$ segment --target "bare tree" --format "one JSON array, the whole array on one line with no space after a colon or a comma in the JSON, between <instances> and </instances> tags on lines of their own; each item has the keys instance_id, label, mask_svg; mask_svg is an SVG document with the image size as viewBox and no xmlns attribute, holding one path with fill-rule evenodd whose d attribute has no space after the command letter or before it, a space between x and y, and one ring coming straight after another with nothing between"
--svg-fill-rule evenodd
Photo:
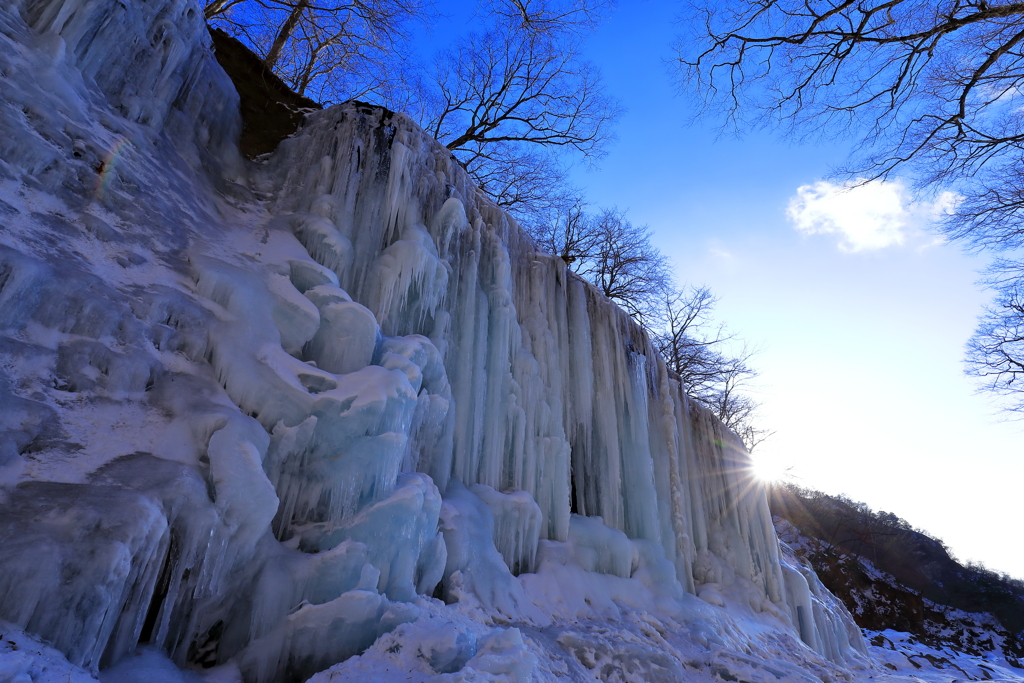
<instances>
[{"instance_id":1,"label":"bare tree","mask_svg":"<svg viewBox=\"0 0 1024 683\"><path fill-rule=\"evenodd\" d=\"M717 300L706 286L675 289L668 291L662 302L661 329L652 335L652 340L671 370L677 374L689 393L696 396L709 393L721 376L724 358L719 350L723 343L733 340L733 336L726 333L724 325L711 325L710 312Z\"/></svg>"},{"instance_id":2,"label":"bare tree","mask_svg":"<svg viewBox=\"0 0 1024 683\"><path fill-rule=\"evenodd\" d=\"M806 2L799 0L741 0L723 4L703 3L697 7L694 25L700 37L680 43L679 66L706 110L722 113L735 124L779 124L791 131L861 134L866 155L852 161L846 170L853 176L883 177L906 164L923 185L951 184L965 199L943 226L947 234L979 247L1016 247L1024 244L1021 220L1024 215L1024 126L1019 115L1024 77L1024 3L990 3L984 0L894 0Z\"/></svg>"},{"instance_id":3,"label":"bare tree","mask_svg":"<svg viewBox=\"0 0 1024 683\"><path fill-rule=\"evenodd\" d=\"M728 343L736 341L735 336L727 332L724 324L712 322L710 314L717 300L707 287L691 287L667 290L661 303L660 329L651 330L652 341L672 371L678 376L687 394L710 410L742 439L749 452L772 433L756 426L756 413L759 403L745 393L757 373L748 362L756 353L744 344L736 355L727 351Z\"/></svg>"},{"instance_id":4,"label":"bare tree","mask_svg":"<svg viewBox=\"0 0 1024 683\"><path fill-rule=\"evenodd\" d=\"M448 148L496 202L524 213L547 210L564 196L564 172L559 161L568 153L588 159L599 158L619 110L615 102L604 94L596 69L579 56L579 40L572 25L556 31L550 22L541 30L533 30L529 21L502 18L492 30L468 36L439 58L432 79L433 96L425 120L425 129Z\"/></svg>"},{"instance_id":5,"label":"bare tree","mask_svg":"<svg viewBox=\"0 0 1024 683\"><path fill-rule=\"evenodd\" d=\"M983 0L831 0L811 3L800 0L735 0L729 3L701 3L697 8L700 43L680 43L680 64L706 106L725 112L735 121L785 124L804 132L811 130L860 130L875 145L863 168L882 176L907 161L924 162L931 180L966 177L983 166L1018 158L1024 132L1016 112L1024 69L1020 48L1024 37L1024 3L991 4Z\"/></svg>"},{"instance_id":6,"label":"bare tree","mask_svg":"<svg viewBox=\"0 0 1024 683\"><path fill-rule=\"evenodd\" d=\"M990 271L989 283L996 289L997 295L980 319L977 330L967 345L968 373L980 379L985 388L1000 396L1006 397L1008 410L1024 414L1024 279L1020 274L1024 269L1024 262L998 261Z\"/></svg>"},{"instance_id":7,"label":"bare tree","mask_svg":"<svg viewBox=\"0 0 1024 683\"><path fill-rule=\"evenodd\" d=\"M748 452L752 451L775 432L756 426L756 412L761 404L743 391L749 389L749 383L757 374L747 363L754 353L745 346L736 357L725 356L719 380L715 389L701 397L694 397L710 409L718 418L741 439Z\"/></svg>"},{"instance_id":8,"label":"bare tree","mask_svg":"<svg viewBox=\"0 0 1024 683\"><path fill-rule=\"evenodd\" d=\"M560 208L571 200L572 191L566 182L565 169L559 159L548 151L530 146L504 142L490 143L474 143L462 161L465 169L483 191L499 206L514 213L522 221Z\"/></svg>"},{"instance_id":9,"label":"bare tree","mask_svg":"<svg viewBox=\"0 0 1024 683\"><path fill-rule=\"evenodd\" d=\"M577 198L558 205L544 215L523 223L538 247L561 258L571 270L587 281L629 313L639 324L646 325L658 315L660 302L671 282L670 269L666 258L650 243L651 231L647 226L637 226L630 222L619 209L607 209L595 214L589 213L586 204Z\"/></svg>"},{"instance_id":10,"label":"bare tree","mask_svg":"<svg viewBox=\"0 0 1024 683\"><path fill-rule=\"evenodd\" d=\"M405 78L410 67L400 57L407 39L409 22L425 19L431 13L429 0L210 0L204 9L207 20L243 40L260 55L268 66L297 92L327 103L356 98L372 98L388 91L389 87Z\"/></svg>"},{"instance_id":11,"label":"bare tree","mask_svg":"<svg viewBox=\"0 0 1024 683\"><path fill-rule=\"evenodd\" d=\"M595 228L596 250L589 261L584 263L578 272L595 284L605 295L618 303L642 324L657 314L657 302L672 282L666 258L650 242L651 232L648 227L635 225L626 219L624 213L615 209L604 210L597 218Z\"/></svg>"},{"instance_id":12,"label":"bare tree","mask_svg":"<svg viewBox=\"0 0 1024 683\"><path fill-rule=\"evenodd\" d=\"M557 204L544 215L526 226L538 247L547 252L559 256L575 273L584 266L584 262L596 253L598 241L594 228L595 221L587 211L587 206L579 197L572 200Z\"/></svg>"},{"instance_id":13,"label":"bare tree","mask_svg":"<svg viewBox=\"0 0 1024 683\"><path fill-rule=\"evenodd\" d=\"M560 45L545 37L508 29L472 36L443 58L436 79L443 103L427 128L451 150L467 150L471 159L474 153L473 144L520 143L567 147L592 156L607 137L606 128L615 112L609 100L601 94L597 74L591 65L579 59L577 44Z\"/></svg>"},{"instance_id":14,"label":"bare tree","mask_svg":"<svg viewBox=\"0 0 1024 683\"><path fill-rule=\"evenodd\" d=\"M594 29L602 18L602 13L612 4L611 0L489 0L488 9L495 16L500 17L511 25L535 33L558 33L573 32L579 34L584 34Z\"/></svg>"},{"instance_id":15,"label":"bare tree","mask_svg":"<svg viewBox=\"0 0 1024 683\"><path fill-rule=\"evenodd\" d=\"M426 18L433 8L432 0L210 0L205 9L207 18L250 45L291 88L327 104L352 99L362 99L408 113L453 153L466 170L496 203L522 217L546 211L566 201L569 191L566 181L566 164L579 159L592 161L600 157L620 107L604 93L597 70L579 54L582 38L595 27L610 0L481 0L478 23L484 28L461 38L439 54L431 67L423 66L406 55L409 22Z\"/></svg>"},{"instance_id":16,"label":"bare tree","mask_svg":"<svg viewBox=\"0 0 1024 683\"><path fill-rule=\"evenodd\" d=\"M725 3L697 0L692 24L695 35L679 43L679 63L683 74L706 112L722 113L731 124L778 125L793 133L859 134L863 154L850 160L845 172L853 178L883 178L900 168L912 173L921 190L953 189L963 198L953 212L944 218L939 229L973 249L1013 250L1024 246L1024 118L1019 116L1024 100L1024 3L981 0L834 0L735 0ZM1006 259L997 265L996 297L969 345L969 371L988 380L987 387L1003 394L1019 392L1018 370L1024 362L1024 348L1015 335L1024 328L1020 294L1024 289L1024 264ZM1024 401L1010 407L1024 414Z\"/></svg>"}]
</instances>

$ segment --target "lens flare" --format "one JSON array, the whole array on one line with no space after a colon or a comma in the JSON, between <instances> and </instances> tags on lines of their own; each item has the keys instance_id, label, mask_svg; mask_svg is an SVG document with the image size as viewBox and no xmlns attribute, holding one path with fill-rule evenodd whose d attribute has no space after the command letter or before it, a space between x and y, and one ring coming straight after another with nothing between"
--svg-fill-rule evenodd
<instances>
[{"instance_id":1,"label":"lens flare","mask_svg":"<svg viewBox=\"0 0 1024 683\"><path fill-rule=\"evenodd\" d=\"M121 135L114 144L100 167L96 185L96 198L101 200L113 174L113 170L123 151L131 144L129 140Z\"/></svg>"},{"instance_id":2,"label":"lens flare","mask_svg":"<svg viewBox=\"0 0 1024 683\"><path fill-rule=\"evenodd\" d=\"M752 466L756 477L763 482L768 483L772 483L784 481L792 477L793 465L779 457L765 454L755 454L751 456L752 458Z\"/></svg>"}]
</instances>

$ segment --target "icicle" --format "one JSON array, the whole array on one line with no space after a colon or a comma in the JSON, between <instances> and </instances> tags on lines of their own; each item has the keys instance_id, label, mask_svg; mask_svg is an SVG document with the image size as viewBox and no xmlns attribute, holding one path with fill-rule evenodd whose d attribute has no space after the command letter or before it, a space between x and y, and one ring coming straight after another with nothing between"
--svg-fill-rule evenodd
<instances>
[{"instance_id":1,"label":"icicle","mask_svg":"<svg viewBox=\"0 0 1024 683\"><path fill-rule=\"evenodd\" d=\"M494 521L493 543L504 559L505 563L514 575L533 571L538 542L541 534L542 518L541 510L527 492L522 490L507 494L503 494L484 484L474 484L468 488L490 508Z\"/></svg>"}]
</instances>

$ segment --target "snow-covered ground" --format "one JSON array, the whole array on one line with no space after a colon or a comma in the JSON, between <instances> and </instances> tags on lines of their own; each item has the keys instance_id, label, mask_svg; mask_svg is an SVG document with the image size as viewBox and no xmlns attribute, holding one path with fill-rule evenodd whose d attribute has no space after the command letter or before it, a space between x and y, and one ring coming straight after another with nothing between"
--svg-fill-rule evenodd
<instances>
[{"instance_id":1,"label":"snow-covered ground","mask_svg":"<svg viewBox=\"0 0 1024 683\"><path fill-rule=\"evenodd\" d=\"M865 633L872 645L871 652L876 663L893 678L942 682L964 680L1018 681L1024 678L1024 670L1012 666L1001 656L980 657L968 655L949 648L936 649L919 642L912 635L895 631L887 630L882 632L869 631Z\"/></svg>"},{"instance_id":2,"label":"snow-covered ground","mask_svg":"<svg viewBox=\"0 0 1024 683\"><path fill-rule=\"evenodd\" d=\"M871 665L851 670L823 667L820 661L800 661L802 646L784 638L762 637L762 650L743 652L722 646L701 647L700 634L643 613L630 613L626 618L580 621L554 629L504 628L488 629L462 612L422 597L417 604L424 611L420 619L384 636L366 652L311 677L311 683L354 681L374 683L465 681L616 681L628 682L713 681L789 682L834 681L889 683L955 683L959 681L1022 681L1024 673L1001 660L974 657L948 649L935 649L914 641L910 635L893 631L867 632ZM199 671L181 670L159 649L145 648L97 677L67 662L61 653L6 623L0 623L0 681L7 683L215 683L239 683L243 678L233 663Z\"/></svg>"}]
</instances>

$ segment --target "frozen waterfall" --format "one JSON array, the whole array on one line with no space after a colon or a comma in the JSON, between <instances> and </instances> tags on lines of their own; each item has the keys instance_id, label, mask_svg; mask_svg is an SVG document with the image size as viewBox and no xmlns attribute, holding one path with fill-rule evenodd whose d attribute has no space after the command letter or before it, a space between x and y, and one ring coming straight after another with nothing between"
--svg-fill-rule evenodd
<instances>
[{"instance_id":1,"label":"frozen waterfall","mask_svg":"<svg viewBox=\"0 0 1024 683\"><path fill-rule=\"evenodd\" d=\"M538 253L514 220L486 200L451 155L403 115L356 103L310 114L299 132L254 164L242 159L235 145L241 127L233 85L213 59L201 10L190 0L13 0L0 9L0 618L47 640L73 663L94 671L123 662L143 644L163 648L180 667L232 666L249 683L302 680L343 660L352 672L372 661L367 648L400 657L401 643L419 643L418 664L439 680L538 680L566 677L595 657L675 678L691 659L670 652L727 651L725 671L751 666L780 639L803 639L803 664L773 664L786 674L865 664L865 642L849 616L806 569L781 555L764 495L738 439L692 401L631 319L553 257ZM661 644L616 645L578 624L596 620L633 633L664 632Z\"/></svg>"}]
</instances>

